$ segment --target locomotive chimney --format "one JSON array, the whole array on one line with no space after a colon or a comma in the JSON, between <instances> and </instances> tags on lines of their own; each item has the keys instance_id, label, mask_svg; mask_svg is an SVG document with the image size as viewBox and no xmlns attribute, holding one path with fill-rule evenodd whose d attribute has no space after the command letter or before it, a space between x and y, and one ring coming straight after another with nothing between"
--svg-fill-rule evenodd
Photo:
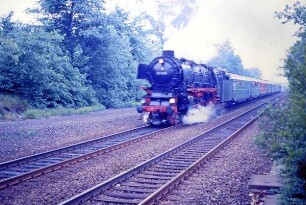
<instances>
[{"instance_id":1,"label":"locomotive chimney","mask_svg":"<svg viewBox=\"0 0 306 205\"><path fill-rule=\"evenodd\" d=\"M172 57L174 57L174 51L172 50L163 50L163 56Z\"/></svg>"}]
</instances>

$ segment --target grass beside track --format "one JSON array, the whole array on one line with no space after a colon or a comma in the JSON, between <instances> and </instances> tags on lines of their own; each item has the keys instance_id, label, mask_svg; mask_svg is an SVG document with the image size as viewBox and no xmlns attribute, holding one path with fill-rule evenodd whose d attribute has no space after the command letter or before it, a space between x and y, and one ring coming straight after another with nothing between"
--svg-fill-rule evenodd
<instances>
[{"instance_id":1,"label":"grass beside track","mask_svg":"<svg viewBox=\"0 0 306 205\"><path fill-rule=\"evenodd\" d=\"M89 106L77 108L69 108L65 107L49 108L40 109L34 108L28 104L26 100L19 98L21 97L4 94L0 94L0 121L13 121L25 119L31 119L44 118L52 116L60 116L75 115L79 115L88 113L93 112L105 110L106 108L104 105L100 104ZM118 105L114 104L111 108L113 109L120 108L130 108L135 107L139 105L139 101L129 101L125 103Z\"/></svg>"},{"instance_id":2,"label":"grass beside track","mask_svg":"<svg viewBox=\"0 0 306 205\"><path fill-rule=\"evenodd\" d=\"M66 108L62 107L45 109L40 109L30 108L25 100L23 100L15 96L4 95L0 95L0 121L11 121L23 119L33 119L45 117L55 116L78 115L87 113L92 112L104 110L106 108L102 105L97 105L78 108L77 109L73 108Z\"/></svg>"},{"instance_id":3,"label":"grass beside track","mask_svg":"<svg viewBox=\"0 0 306 205\"><path fill-rule=\"evenodd\" d=\"M91 106L79 108L78 109L70 108L64 108L62 107L50 109L30 109L23 113L21 117L23 119L34 119L43 117L58 116L77 115L79 115L91 112L100 111L105 109L105 107L101 105L94 105L96 106Z\"/></svg>"}]
</instances>

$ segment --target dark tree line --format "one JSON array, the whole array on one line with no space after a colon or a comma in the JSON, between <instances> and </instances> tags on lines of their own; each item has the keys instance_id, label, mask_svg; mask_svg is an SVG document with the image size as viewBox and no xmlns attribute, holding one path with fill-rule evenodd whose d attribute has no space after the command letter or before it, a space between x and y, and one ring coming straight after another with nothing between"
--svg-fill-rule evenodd
<instances>
[{"instance_id":1,"label":"dark tree line","mask_svg":"<svg viewBox=\"0 0 306 205\"><path fill-rule=\"evenodd\" d=\"M37 25L28 25L12 21L13 13L1 18L0 23L0 93L18 96L28 101L32 106L40 108L47 107L51 108L59 106L70 107L80 107L100 103L107 107L121 107L140 98L139 83L136 79L137 62L147 62L160 46L158 41L151 40L156 34L153 29L144 28L145 24L141 22L147 21L146 16L139 16L132 18L120 8L108 14L104 10L104 2L99 0L41 0L38 7L29 11L38 18Z\"/></svg>"}]
</instances>

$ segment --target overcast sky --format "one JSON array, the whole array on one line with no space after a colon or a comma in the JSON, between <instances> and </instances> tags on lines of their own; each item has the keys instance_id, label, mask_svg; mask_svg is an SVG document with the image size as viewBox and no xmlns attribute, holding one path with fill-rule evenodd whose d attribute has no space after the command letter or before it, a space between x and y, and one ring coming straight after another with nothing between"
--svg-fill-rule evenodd
<instances>
[{"instance_id":1,"label":"overcast sky","mask_svg":"<svg viewBox=\"0 0 306 205\"><path fill-rule=\"evenodd\" d=\"M292 4L295 1L283 0L203 0L199 5L199 9L196 15L185 29L175 34L168 42L167 47L172 47L177 48L178 54L197 59L208 59L215 54L215 45L228 39L235 49L235 53L241 57L244 66L248 68L257 67L262 71L264 77L269 79L273 78L279 72L278 69L282 64L282 59L286 57L286 52L293 44L297 39L293 36L297 28L290 24L281 24L280 20L276 18L274 12L283 10L286 3Z\"/></svg>"},{"instance_id":2,"label":"overcast sky","mask_svg":"<svg viewBox=\"0 0 306 205\"><path fill-rule=\"evenodd\" d=\"M226 40L230 41L235 50L235 53L241 57L244 66L249 68L256 67L262 71L264 79L276 79L275 75L279 73L278 69L282 64L282 59L286 57L286 52L293 44L297 39L293 36L297 28L290 24L281 24L280 20L275 17L275 11L282 11L286 4L292 5L295 1L291 0L197 0L197 11L186 27L172 34L165 46L166 49L171 49L175 50L178 57L184 57L198 61L204 62L208 60L216 54L216 44L220 44ZM10 10L14 10L17 19L27 21L31 19L24 14L25 9L31 7L35 4L36 0L0 0L0 14L8 13ZM120 4L131 5L132 0L127 1L117 0ZM143 9L151 10L152 6ZM152 0L148 0L149 4L152 4ZM136 7L130 6L131 10ZM116 3L116 0L111 1Z\"/></svg>"}]
</instances>

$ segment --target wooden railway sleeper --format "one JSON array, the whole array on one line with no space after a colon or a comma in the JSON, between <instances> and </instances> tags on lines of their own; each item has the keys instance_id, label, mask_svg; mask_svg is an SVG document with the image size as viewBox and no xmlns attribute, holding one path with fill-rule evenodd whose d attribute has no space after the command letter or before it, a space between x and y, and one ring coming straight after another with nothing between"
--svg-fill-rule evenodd
<instances>
[{"instance_id":1,"label":"wooden railway sleeper","mask_svg":"<svg viewBox=\"0 0 306 205\"><path fill-rule=\"evenodd\" d=\"M136 192L143 193L151 193L155 191L155 189L135 187L120 186L116 186L112 188L115 190L120 191L125 191L134 192L138 193Z\"/></svg>"},{"instance_id":2,"label":"wooden railway sleeper","mask_svg":"<svg viewBox=\"0 0 306 205\"><path fill-rule=\"evenodd\" d=\"M149 179L137 178L133 178L128 181L140 183L151 184L164 184L169 180L159 179Z\"/></svg>"},{"instance_id":3,"label":"wooden railway sleeper","mask_svg":"<svg viewBox=\"0 0 306 205\"><path fill-rule=\"evenodd\" d=\"M142 174L154 175L159 176L163 176L174 177L175 175L175 173L170 173L155 171L148 170L146 171Z\"/></svg>"},{"instance_id":4,"label":"wooden railway sleeper","mask_svg":"<svg viewBox=\"0 0 306 205\"><path fill-rule=\"evenodd\" d=\"M138 174L137 176L138 178L151 179L161 179L168 180L174 178L171 176L162 176L158 175L160 176L147 174L145 173L141 173L143 174Z\"/></svg>"},{"instance_id":5,"label":"wooden railway sleeper","mask_svg":"<svg viewBox=\"0 0 306 205\"><path fill-rule=\"evenodd\" d=\"M148 195L148 193L145 194L141 193L133 193L123 192L111 191L107 191L102 194L108 196L112 197L115 197L125 199L143 199L147 197Z\"/></svg>"},{"instance_id":6,"label":"wooden railway sleeper","mask_svg":"<svg viewBox=\"0 0 306 205\"><path fill-rule=\"evenodd\" d=\"M137 204L141 201L140 199L136 200L138 199L122 199L118 198L102 197L98 197L100 198L95 198L92 200L99 202L115 203L124 204Z\"/></svg>"},{"instance_id":7,"label":"wooden railway sleeper","mask_svg":"<svg viewBox=\"0 0 306 205\"><path fill-rule=\"evenodd\" d=\"M155 189L160 187L160 185L154 184L147 184L132 182L123 182L119 184L122 186L138 187L147 188L151 188Z\"/></svg>"}]
</instances>

